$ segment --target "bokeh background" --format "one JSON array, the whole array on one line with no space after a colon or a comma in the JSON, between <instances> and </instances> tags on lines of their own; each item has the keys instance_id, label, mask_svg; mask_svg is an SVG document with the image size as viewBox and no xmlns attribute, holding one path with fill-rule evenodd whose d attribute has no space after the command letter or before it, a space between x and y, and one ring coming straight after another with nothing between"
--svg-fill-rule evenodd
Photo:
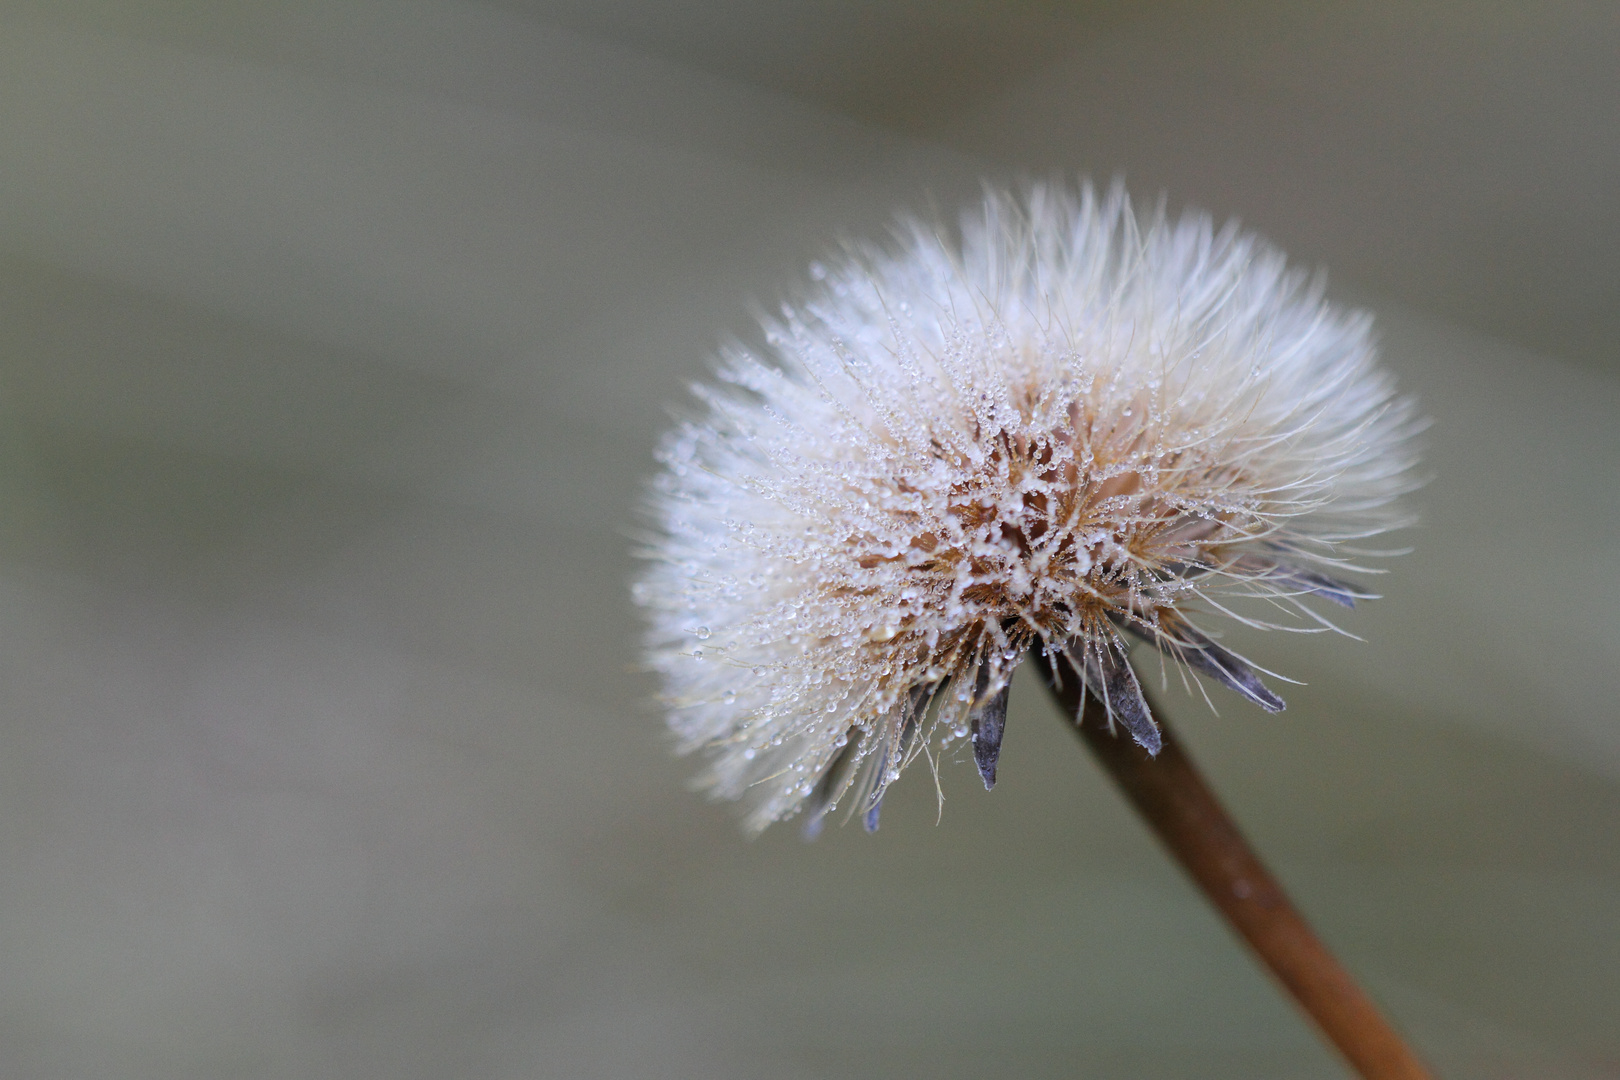
<instances>
[{"instance_id":1,"label":"bokeh background","mask_svg":"<svg viewBox=\"0 0 1620 1080\"><path fill-rule=\"evenodd\" d=\"M986 179L1122 174L1139 197L1239 216L1377 315L1388 363L1434 419L1420 526L1349 628L1366 641L1277 635L1244 646L1305 681L1275 718L1220 696L1221 716L1176 692L1166 706L1302 907L1447 1078L1620 1078L1620 9L1611 4L902 2L778 0L270 0L236 3L46 0L0 5L0 1077L41 1078L1327 1077L1345 1074L1174 871L1027 680L1016 688L1000 785L986 795L965 762L946 767L942 819L924 771L896 786L877 835L836 828L808 846L788 827L746 842L728 812L684 790L693 763L671 760L636 660L637 621L627 599L636 504L669 403L841 236L875 234L900 207L954 213Z\"/></svg>"}]
</instances>

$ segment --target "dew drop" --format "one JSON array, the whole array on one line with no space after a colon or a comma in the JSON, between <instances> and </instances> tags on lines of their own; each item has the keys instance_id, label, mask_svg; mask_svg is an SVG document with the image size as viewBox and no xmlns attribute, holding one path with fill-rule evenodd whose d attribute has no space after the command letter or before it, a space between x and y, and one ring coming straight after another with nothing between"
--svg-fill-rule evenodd
<instances>
[{"instance_id":1,"label":"dew drop","mask_svg":"<svg viewBox=\"0 0 1620 1080\"><path fill-rule=\"evenodd\" d=\"M704 659L704 652L700 649L694 649L691 655L694 659L699 660Z\"/></svg>"},{"instance_id":2,"label":"dew drop","mask_svg":"<svg viewBox=\"0 0 1620 1080\"><path fill-rule=\"evenodd\" d=\"M736 700L737 695L734 691L728 690L722 694L721 700L724 704L733 704Z\"/></svg>"},{"instance_id":3,"label":"dew drop","mask_svg":"<svg viewBox=\"0 0 1620 1080\"><path fill-rule=\"evenodd\" d=\"M699 626L693 633L698 640L708 640L711 636L711 630L706 626Z\"/></svg>"}]
</instances>

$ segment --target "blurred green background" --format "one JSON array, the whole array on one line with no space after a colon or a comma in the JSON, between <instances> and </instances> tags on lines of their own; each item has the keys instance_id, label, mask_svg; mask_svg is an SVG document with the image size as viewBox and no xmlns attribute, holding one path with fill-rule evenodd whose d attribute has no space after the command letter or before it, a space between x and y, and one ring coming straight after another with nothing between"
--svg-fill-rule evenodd
<instances>
[{"instance_id":1,"label":"blurred green background","mask_svg":"<svg viewBox=\"0 0 1620 1080\"><path fill-rule=\"evenodd\" d=\"M836 828L809 846L789 826L745 842L728 811L688 794L634 663L638 624L626 598L634 509L668 405L841 235L874 234L899 207L955 209L987 178L1123 174L1138 196L1240 217L1378 316L1388 363L1434 418L1421 526L1348 627L1366 641L1280 635L1242 643L1266 664L1305 680L1281 716L1169 694L1166 707L1303 908L1447 1078L1620 1078L1620 8L1606 4L1131 4L590 0L49 3L0 6L0 1077L28 1078L1326 1077L1344 1075L1131 817L1028 678L1017 685L997 790L980 791L969 762L946 766L942 820L923 771L896 786L877 836Z\"/></svg>"}]
</instances>

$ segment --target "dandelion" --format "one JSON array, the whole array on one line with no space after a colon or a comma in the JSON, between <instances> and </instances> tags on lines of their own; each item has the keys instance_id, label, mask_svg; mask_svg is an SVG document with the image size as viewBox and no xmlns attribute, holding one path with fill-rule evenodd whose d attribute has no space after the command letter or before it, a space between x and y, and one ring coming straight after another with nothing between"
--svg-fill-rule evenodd
<instances>
[{"instance_id":1,"label":"dandelion","mask_svg":"<svg viewBox=\"0 0 1620 1080\"><path fill-rule=\"evenodd\" d=\"M1269 712L1285 707L1255 664L1219 642L1220 619L1266 628L1332 629L1319 604L1351 605L1368 594L1347 583L1368 539L1404 523L1396 501L1413 483L1415 412L1377 365L1369 318L1325 302L1321 287L1260 240L1198 214L1137 216L1123 192L1035 186L1021 199L992 191L954 237L920 222L903 223L889 247L852 247L837 267L811 266L812 287L766 325L767 355L732 349L713 384L693 388L705 409L663 442L653 504L659 526L635 595L650 615L649 651L681 749L709 754L702 782L716 797L748 800L751 830L803 810L809 835L841 804L875 830L885 789L920 755L934 765L966 742L987 788L995 783L1012 672L1032 656L1083 739L1207 896L1364 1077L1421 1080L1429 1074L1295 911L1152 708L1135 665L1151 649L1191 687L1202 677Z\"/></svg>"},{"instance_id":2,"label":"dandelion","mask_svg":"<svg viewBox=\"0 0 1620 1080\"><path fill-rule=\"evenodd\" d=\"M707 413L680 425L662 444L654 505L661 529L636 595L651 615L651 664L663 678L670 725L683 748L711 753L703 783L716 797L748 800L753 830L805 808L812 822L849 800L873 828L885 789L919 755L937 761L967 739L986 787L994 783L1011 673L1033 649L1047 662L1059 656L1135 742L1155 753L1162 738L1128 651L1133 639L1157 648L1167 671L1196 672L1270 712L1284 707L1254 664L1219 643L1212 618L1299 629L1329 626L1311 601L1350 605L1364 594L1341 579L1358 569L1352 544L1402 523L1393 499L1410 485L1413 412L1377 365L1369 318L1327 304L1320 288L1257 238L1198 214L1137 216L1124 193L1034 186L1023 199L992 192L953 238L918 220L902 224L891 247L852 247L840 266L812 266L813 287L766 326L768 355L732 349L713 384L694 388Z\"/></svg>"}]
</instances>

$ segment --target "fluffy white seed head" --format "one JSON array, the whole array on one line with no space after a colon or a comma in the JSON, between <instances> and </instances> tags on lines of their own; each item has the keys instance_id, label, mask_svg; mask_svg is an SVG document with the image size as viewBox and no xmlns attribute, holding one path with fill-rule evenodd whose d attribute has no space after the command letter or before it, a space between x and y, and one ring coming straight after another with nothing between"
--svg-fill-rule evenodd
<instances>
[{"instance_id":1,"label":"fluffy white seed head","mask_svg":"<svg viewBox=\"0 0 1620 1080\"><path fill-rule=\"evenodd\" d=\"M907 760L969 736L1031 648L1063 653L1141 743L1157 747L1151 719L1132 713L1136 681L1124 659L1124 629L1269 708L1282 707L1242 660L1216 645L1196 621L1248 596L1305 617L1308 594L1348 603L1356 593L1325 575L1350 554L1345 544L1399 524L1392 501L1411 484L1413 412L1377 365L1368 317L1338 309L1264 242L1201 215L1137 217L1123 193L1035 186L1022 198L992 192L953 237L924 222L903 223L890 247L851 249L840 266L812 266L812 286L767 327L768 355L731 351L715 384L696 387L705 412L665 438L652 502L658 525L635 596L650 615L649 653L680 748L709 752L704 785L718 797L747 799L749 827L759 829L810 802L818 816L839 803L870 810Z\"/></svg>"}]
</instances>

